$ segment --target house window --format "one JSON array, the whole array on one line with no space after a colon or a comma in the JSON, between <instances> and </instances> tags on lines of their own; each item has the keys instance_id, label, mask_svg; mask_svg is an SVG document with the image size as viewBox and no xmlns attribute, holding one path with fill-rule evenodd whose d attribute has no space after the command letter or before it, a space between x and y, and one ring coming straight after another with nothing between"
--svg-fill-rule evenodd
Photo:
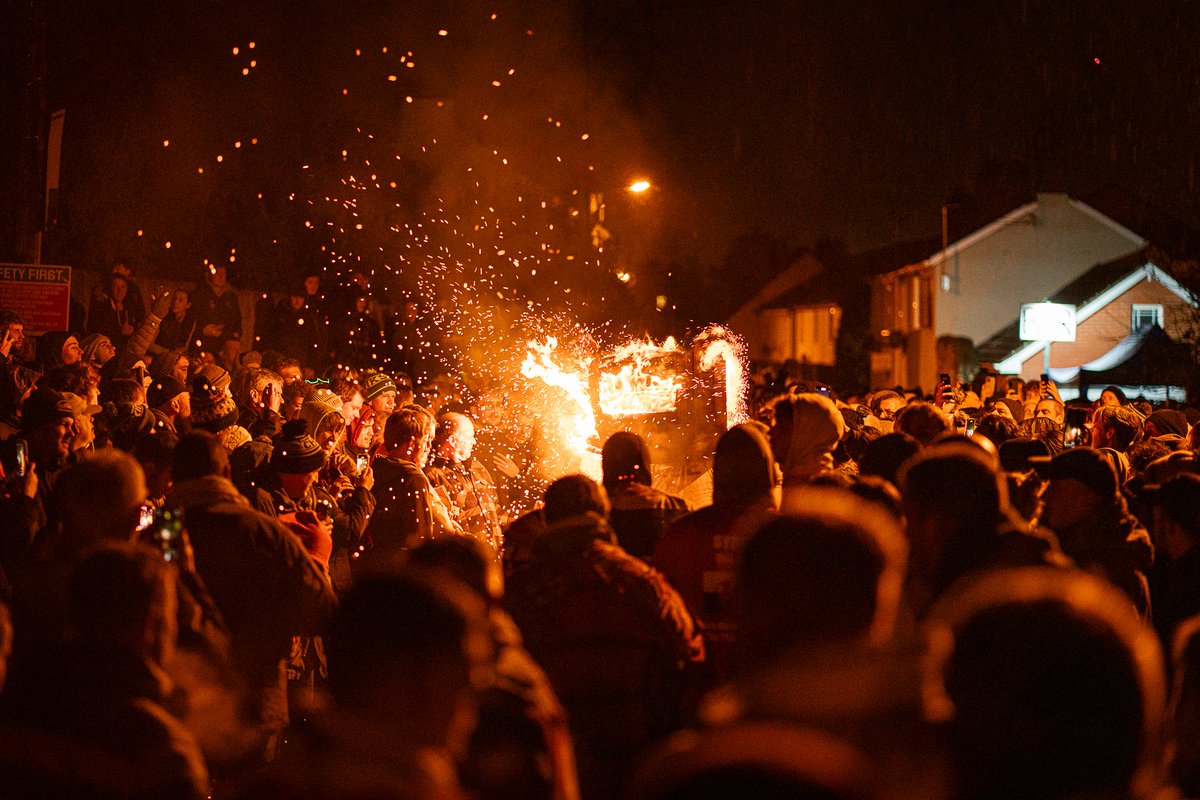
<instances>
[{"instance_id":1,"label":"house window","mask_svg":"<svg viewBox=\"0 0 1200 800\"><path fill-rule=\"evenodd\" d=\"M1131 309L1131 330L1136 332L1144 326L1155 325L1161 327L1163 323L1163 308L1161 304L1132 304Z\"/></svg>"}]
</instances>

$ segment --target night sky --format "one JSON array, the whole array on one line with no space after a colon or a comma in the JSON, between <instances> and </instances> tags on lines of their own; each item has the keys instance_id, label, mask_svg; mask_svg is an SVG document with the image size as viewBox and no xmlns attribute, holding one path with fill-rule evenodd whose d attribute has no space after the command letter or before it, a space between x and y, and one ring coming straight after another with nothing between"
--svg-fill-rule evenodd
<instances>
[{"instance_id":1,"label":"night sky","mask_svg":"<svg viewBox=\"0 0 1200 800\"><path fill-rule=\"evenodd\" d=\"M835 239L852 251L938 233L942 203L967 198L1000 214L1030 190L1068 191L1077 197L1115 183L1190 223L1200 219L1194 172L1200 146L1200 57L1192 43L1200 25L1200 4L1077 2L708 2L318 2L83 4L47 1L47 107L67 109L60 224L47 238L46 260L102 269L118 257L132 258L141 273L191 277L204 263L235 256L233 276L243 283L272 283L308 267L367 268L413 277L430 258L494 277L500 292L546 296L570 282L590 258L588 193L604 192L613 242L601 262L605 272L628 270L653 294L670 264L700 270L737 257L735 241L750 235L776 243L781 253ZM5 186L0 258L19 258L13 220L20 201L19 161L26 58L19 40L3 54L3 101L12 122L0 130L0 184ZM28 2L6 4L5 28L28 34ZM620 191L634 177L648 177L656 189L637 200ZM609 284L581 282L580 290L605 292Z\"/></svg>"}]
</instances>

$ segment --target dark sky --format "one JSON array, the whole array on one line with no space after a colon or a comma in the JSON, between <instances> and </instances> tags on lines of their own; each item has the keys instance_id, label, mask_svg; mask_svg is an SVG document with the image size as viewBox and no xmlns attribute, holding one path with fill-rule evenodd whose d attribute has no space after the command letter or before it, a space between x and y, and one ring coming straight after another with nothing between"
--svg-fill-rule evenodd
<instances>
[{"instance_id":1,"label":"dark sky","mask_svg":"<svg viewBox=\"0 0 1200 800\"><path fill-rule=\"evenodd\" d=\"M587 192L602 190L609 200L609 223L629 264L676 259L720 263L737 236L761 232L791 248L837 238L856 250L938 232L941 205L949 196L997 191L975 177L1000 162L1035 190L1064 190L1081 197L1110 182L1119 184L1183 219L1197 221L1195 169L1200 141L1199 3L1139 2L865 0L854 3L680 0L540 2L199 2L88 4L43 0L48 26L48 104L67 108L62 224L46 243L52 259L90 267L130 254L146 272L178 273L239 249L243 259L274 273L325 260L389 266L435 253L465 261L470 250L490 263L523 252L520 268L570 251L572 208L587 219ZM19 115L0 129L0 186L6 186L0 257L16 257L12 215L18 197ZM3 54L3 107L20 110L26 60L19 43ZM639 174L654 180L657 191L637 205L618 188ZM24 2L6 4L11 30L26 31ZM399 59L411 50L414 69Z\"/></svg>"}]
</instances>

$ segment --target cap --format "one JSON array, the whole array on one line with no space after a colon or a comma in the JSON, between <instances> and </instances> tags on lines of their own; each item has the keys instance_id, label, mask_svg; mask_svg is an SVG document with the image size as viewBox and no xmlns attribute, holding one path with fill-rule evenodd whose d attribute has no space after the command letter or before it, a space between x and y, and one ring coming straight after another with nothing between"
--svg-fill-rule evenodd
<instances>
[{"instance_id":1,"label":"cap","mask_svg":"<svg viewBox=\"0 0 1200 800\"><path fill-rule=\"evenodd\" d=\"M1116 496L1118 489L1117 474L1109 457L1097 450L1090 448L1075 448L1063 452L1047 462L1031 459L1038 474L1048 480L1065 479L1073 479L1082 483L1101 498L1106 499Z\"/></svg>"},{"instance_id":2,"label":"cap","mask_svg":"<svg viewBox=\"0 0 1200 800\"><path fill-rule=\"evenodd\" d=\"M62 396L70 405L73 411L73 415L77 417L86 415L91 416L97 414L102 410L101 406L94 404L89 404L85 398L70 392L63 392Z\"/></svg>"},{"instance_id":3,"label":"cap","mask_svg":"<svg viewBox=\"0 0 1200 800\"><path fill-rule=\"evenodd\" d=\"M1041 440L1029 438L1015 438L1003 442L998 449L1001 468L1007 472L1027 472L1035 466L1034 459L1040 458L1044 464L1049 461L1051 454L1049 446Z\"/></svg>"},{"instance_id":4,"label":"cap","mask_svg":"<svg viewBox=\"0 0 1200 800\"><path fill-rule=\"evenodd\" d=\"M1186 416L1180 411L1168 409L1159 409L1150 414L1145 423L1153 426L1158 435L1174 434L1185 438L1188 434L1188 422Z\"/></svg>"},{"instance_id":5,"label":"cap","mask_svg":"<svg viewBox=\"0 0 1200 800\"><path fill-rule=\"evenodd\" d=\"M28 432L63 418L74 418L75 414L71 405L61 392L47 388L39 388L30 394L21 407L21 413L22 431Z\"/></svg>"},{"instance_id":6,"label":"cap","mask_svg":"<svg viewBox=\"0 0 1200 800\"><path fill-rule=\"evenodd\" d=\"M1151 495L1168 518L1192 532L1196 532L1200 527L1200 475L1189 473L1183 473L1172 478L1160 485Z\"/></svg>"}]
</instances>

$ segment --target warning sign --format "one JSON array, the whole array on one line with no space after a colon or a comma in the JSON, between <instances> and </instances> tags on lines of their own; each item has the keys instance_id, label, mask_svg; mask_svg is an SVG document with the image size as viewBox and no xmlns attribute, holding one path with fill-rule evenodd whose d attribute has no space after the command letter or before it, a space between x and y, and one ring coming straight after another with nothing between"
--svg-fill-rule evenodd
<instances>
[{"instance_id":1,"label":"warning sign","mask_svg":"<svg viewBox=\"0 0 1200 800\"><path fill-rule=\"evenodd\" d=\"M68 327L70 296L71 268L66 266L0 263L0 308L13 311L23 318L26 333L38 334L50 331L67 331Z\"/></svg>"}]
</instances>

